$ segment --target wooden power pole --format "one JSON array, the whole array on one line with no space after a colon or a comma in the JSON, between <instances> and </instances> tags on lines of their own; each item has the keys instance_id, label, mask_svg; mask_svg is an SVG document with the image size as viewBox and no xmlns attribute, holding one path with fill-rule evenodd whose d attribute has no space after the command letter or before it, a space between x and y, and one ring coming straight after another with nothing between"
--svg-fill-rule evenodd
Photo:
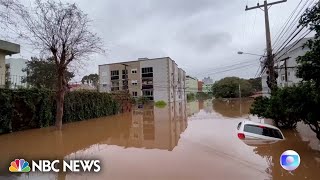
<instances>
[{"instance_id":1,"label":"wooden power pole","mask_svg":"<svg viewBox=\"0 0 320 180\"><path fill-rule=\"evenodd\" d=\"M273 5L286 2L288 0L276 1L278 2L267 3L267 0L265 0L263 5L260 5L258 2L256 6L248 8L248 6L246 6L246 11L259 8L263 8L265 17L265 25L266 37L267 55L267 60L266 65L268 69L269 75L269 82L267 82L268 85L271 91L271 92L275 89L277 88L276 79L275 77L274 62L272 51L271 42L271 37L268 12L268 7Z\"/></svg>"}]
</instances>

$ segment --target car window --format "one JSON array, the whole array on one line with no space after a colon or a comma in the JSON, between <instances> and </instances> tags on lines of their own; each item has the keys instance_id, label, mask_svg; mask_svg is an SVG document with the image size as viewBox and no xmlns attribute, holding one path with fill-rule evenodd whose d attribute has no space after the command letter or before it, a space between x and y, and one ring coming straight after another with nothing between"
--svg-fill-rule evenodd
<instances>
[{"instance_id":1,"label":"car window","mask_svg":"<svg viewBox=\"0 0 320 180\"><path fill-rule=\"evenodd\" d=\"M240 122L237 127L237 130L239 130L241 126L242 123Z\"/></svg>"},{"instance_id":2,"label":"car window","mask_svg":"<svg viewBox=\"0 0 320 180\"><path fill-rule=\"evenodd\" d=\"M254 125L252 125L248 124L244 126L244 131L247 132L248 132L260 135L271 137L283 139L283 138L279 130L266 127Z\"/></svg>"},{"instance_id":3,"label":"car window","mask_svg":"<svg viewBox=\"0 0 320 180\"><path fill-rule=\"evenodd\" d=\"M273 137L283 139L283 137L279 130L275 129L270 129L271 135Z\"/></svg>"}]
</instances>

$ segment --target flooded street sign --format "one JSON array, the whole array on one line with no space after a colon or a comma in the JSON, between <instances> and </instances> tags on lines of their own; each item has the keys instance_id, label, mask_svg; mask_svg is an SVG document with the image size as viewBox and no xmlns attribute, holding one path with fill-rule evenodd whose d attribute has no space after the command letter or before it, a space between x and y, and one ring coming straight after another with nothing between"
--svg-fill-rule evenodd
<instances>
[{"instance_id":1,"label":"flooded street sign","mask_svg":"<svg viewBox=\"0 0 320 180\"><path fill-rule=\"evenodd\" d=\"M54 128L35 129L7 134L0 136L0 179L13 179L24 180L41 179L66 180L91 179L95 180L112 179L120 180L127 179L136 180L153 179L160 180L235 179L255 180L264 179L296 180L305 179L318 179L320 175L320 153L317 138L302 124L298 124L297 131L287 130L282 130L285 140L260 146L256 145L248 146L238 139L236 130L238 123L248 119L249 107L253 101L242 99L241 103L237 101L211 101L177 102L168 104L163 108L158 108L151 105L146 105L141 108L137 107L130 112L108 117L67 124L63 128L61 132L54 131ZM101 169L99 173L86 172L74 173L69 172L47 173L34 172L22 173L11 173L7 170L14 159L23 159L28 162L37 161L44 159L52 160L68 160L83 159L100 160ZM289 172L282 168L280 162L280 157L283 152L290 149L295 150L301 157L300 165L296 170ZM242 109L240 114L240 104Z\"/></svg>"}]
</instances>

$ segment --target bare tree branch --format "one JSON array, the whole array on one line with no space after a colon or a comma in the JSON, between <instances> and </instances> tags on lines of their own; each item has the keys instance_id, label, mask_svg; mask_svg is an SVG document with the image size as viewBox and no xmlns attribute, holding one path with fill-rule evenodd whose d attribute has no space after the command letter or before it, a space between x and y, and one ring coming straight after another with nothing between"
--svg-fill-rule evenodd
<instances>
[{"instance_id":1,"label":"bare tree branch","mask_svg":"<svg viewBox=\"0 0 320 180\"><path fill-rule=\"evenodd\" d=\"M0 0L0 23L14 30L14 32L27 41L31 43L37 49L53 57L56 66L58 83L57 84L57 105L56 126L60 129L62 124L63 108L64 95L66 90L65 72L72 61L79 62L94 53L104 53L102 41L98 36L89 29L91 21L89 19L87 14L80 10L76 4L58 2L51 0L35 0L33 7L27 7L21 4L19 0Z\"/></svg>"}]
</instances>

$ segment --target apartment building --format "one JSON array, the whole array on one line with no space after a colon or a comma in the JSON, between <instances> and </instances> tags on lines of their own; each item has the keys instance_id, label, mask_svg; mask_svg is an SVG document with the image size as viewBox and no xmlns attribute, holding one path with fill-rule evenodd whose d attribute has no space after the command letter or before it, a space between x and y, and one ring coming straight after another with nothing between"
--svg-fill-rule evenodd
<instances>
[{"instance_id":1,"label":"apartment building","mask_svg":"<svg viewBox=\"0 0 320 180\"><path fill-rule=\"evenodd\" d=\"M189 94L196 94L198 91L198 80L195 78L187 75L186 78L186 93Z\"/></svg>"},{"instance_id":2,"label":"apartment building","mask_svg":"<svg viewBox=\"0 0 320 180\"><path fill-rule=\"evenodd\" d=\"M157 101L162 100L168 102L172 102L186 99L185 90L186 73L169 57L165 57L161 58L156 58L152 59L144 58L140 58L137 60L124 62L99 65L99 92L108 92L127 91L134 97L141 97L141 96L149 98L151 100Z\"/></svg>"},{"instance_id":3,"label":"apartment building","mask_svg":"<svg viewBox=\"0 0 320 180\"><path fill-rule=\"evenodd\" d=\"M275 57L275 69L278 74L277 82L277 86L279 87L292 86L300 82L302 80L296 76L297 68L298 64L296 60L298 56L302 56L311 49L303 45L311 38L304 38L304 39L296 41L286 47L281 51L277 54L279 55ZM269 96L271 91L270 90L267 84L267 77L268 79L267 69L264 69L264 70L261 77L262 81L262 92L263 96Z\"/></svg>"}]
</instances>

